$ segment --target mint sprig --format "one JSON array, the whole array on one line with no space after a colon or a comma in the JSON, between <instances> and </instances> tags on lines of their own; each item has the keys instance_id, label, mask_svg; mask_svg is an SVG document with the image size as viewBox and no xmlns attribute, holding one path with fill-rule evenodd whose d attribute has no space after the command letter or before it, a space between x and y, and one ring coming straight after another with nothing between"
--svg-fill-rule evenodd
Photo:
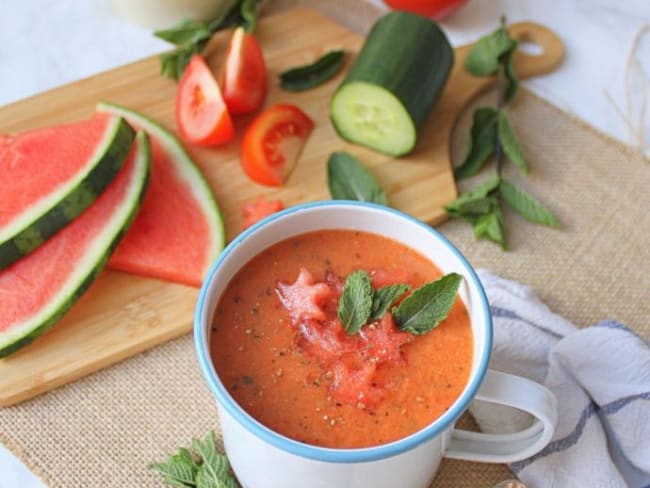
<instances>
[{"instance_id":1,"label":"mint sprig","mask_svg":"<svg viewBox=\"0 0 650 488\"><path fill-rule=\"evenodd\" d=\"M455 273L450 273L435 281L424 284L414 291L397 306L392 308L391 313L398 328L414 334L423 334L435 328L440 322L446 318L453 304L462 277ZM370 277L366 271L361 270L351 273L346 279L343 291L338 303L338 316L344 329L350 336L359 332L363 326L372 321L379 320L398 299L411 287L407 284L395 284L385 286L373 291Z\"/></svg>"},{"instance_id":2,"label":"mint sprig","mask_svg":"<svg viewBox=\"0 0 650 488\"><path fill-rule=\"evenodd\" d=\"M393 303L407 291L410 289L410 285L406 284L395 284L382 287L374 292L371 309L370 320L379 320L388 310Z\"/></svg>"},{"instance_id":3,"label":"mint sprig","mask_svg":"<svg viewBox=\"0 0 650 488\"><path fill-rule=\"evenodd\" d=\"M217 452L215 435L212 431L203 442L197 439L192 439L192 448L193 452L185 448L178 449L177 453L164 462L151 464L149 468L161 474L168 485L183 488L239 488L239 484L233 476L230 465L226 456Z\"/></svg>"},{"instance_id":4,"label":"mint sprig","mask_svg":"<svg viewBox=\"0 0 650 488\"><path fill-rule=\"evenodd\" d=\"M358 333L361 328L368 320L371 314L373 295L373 291L370 277L366 271L360 270L352 273L347 276L337 310L339 319L345 331L350 335Z\"/></svg>"},{"instance_id":5,"label":"mint sprig","mask_svg":"<svg viewBox=\"0 0 650 488\"><path fill-rule=\"evenodd\" d=\"M518 83L513 63L518 41L511 39L505 26L505 18L501 17L501 28L479 40L467 55L464 65L469 72L477 76L498 75L497 82L498 98L497 107L483 107L476 110L473 116L469 149L463 162L453 170L457 180L473 176L479 172L494 154L496 161L496 173L486 182L463 194L444 208L450 217L459 218L471 224L476 238L490 240L500 245L503 249L507 248L505 221L502 211L502 201L527 220L539 224L555 227L560 225L559 220L534 197L512 183L504 179L502 175L506 157L524 176L530 171L527 159L503 108L516 94Z\"/></svg>"},{"instance_id":6,"label":"mint sprig","mask_svg":"<svg viewBox=\"0 0 650 488\"><path fill-rule=\"evenodd\" d=\"M208 22L193 20L186 20L171 28L155 31L153 35L176 46L175 50L160 55L161 67L161 75L177 80L182 76L184 70L193 54L199 54L203 51L213 34L218 31L234 25L243 25L247 32L251 32L255 29L257 9L262 0L229 0L219 12L215 18Z\"/></svg>"},{"instance_id":7,"label":"mint sprig","mask_svg":"<svg viewBox=\"0 0 650 488\"><path fill-rule=\"evenodd\" d=\"M418 335L428 332L434 328L447 317L455 300L458 289L462 280L462 276L456 273L450 273L435 281L427 283L415 290L396 307L392 309L393 318L399 329Z\"/></svg>"}]
</instances>

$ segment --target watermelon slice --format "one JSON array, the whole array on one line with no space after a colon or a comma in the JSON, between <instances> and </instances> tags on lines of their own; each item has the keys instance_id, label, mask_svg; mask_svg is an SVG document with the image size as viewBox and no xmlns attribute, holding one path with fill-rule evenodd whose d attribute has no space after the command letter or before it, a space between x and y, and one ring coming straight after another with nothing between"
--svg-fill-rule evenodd
<instances>
[{"instance_id":1,"label":"watermelon slice","mask_svg":"<svg viewBox=\"0 0 650 488\"><path fill-rule=\"evenodd\" d=\"M13 137L6 135L0 138L0 242L0 269L4 268L31 252L76 217L93 202L120 169L127 155L135 134L133 130L123 119L102 115L96 115L91 119L71 124L34 130Z\"/></svg>"},{"instance_id":2,"label":"watermelon slice","mask_svg":"<svg viewBox=\"0 0 650 488\"><path fill-rule=\"evenodd\" d=\"M149 172L150 150L148 136L140 132L125 165L95 202L68 225L33 252L0 272L0 357L6 356L32 341L62 317L89 286L98 274L135 215L142 199Z\"/></svg>"},{"instance_id":3,"label":"watermelon slice","mask_svg":"<svg viewBox=\"0 0 650 488\"><path fill-rule=\"evenodd\" d=\"M199 287L209 267L223 249L225 242L225 234L222 216L209 185L178 139L168 131L150 119L129 109L109 103L100 103L97 110L126 118L133 126L149 133L152 141L152 170L150 186L141 209L133 225L109 261L109 268Z\"/></svg>"}]
</instances>

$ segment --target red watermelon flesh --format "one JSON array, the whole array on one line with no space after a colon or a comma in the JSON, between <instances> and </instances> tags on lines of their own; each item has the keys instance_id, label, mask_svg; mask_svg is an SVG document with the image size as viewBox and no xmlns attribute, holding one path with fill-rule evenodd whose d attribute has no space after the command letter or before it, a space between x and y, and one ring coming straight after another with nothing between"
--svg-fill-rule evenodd
<instances>
[{"instance_id":1,"label":"red watermelon flesh","mask_svg":"<svg viewBox=\"0 0 650 488\"><path fill-rule=\"evenodd\" d=\"M149 158L149 142L141 137L132 149L122 168L104 191L91 205L69 224L30 254L0 272L0 358L27 343L62 316L87 288L107 260L108 255L131 221L142 195L146 181Z\"/></svg>"},{"instance_id":2,"label":"red watermelon flesh","mask_svg":"<svg viewBox=\"0 0 650 488\"><path fill-rule=\"evenodd\" d=\"M152 167L149 187L142 206L132 226L110 259L109 268L199 287L203 277L203 266L197 267L192 263L206 263L210 259L208 247L196 244L205 242L205 236L210 235L210 226L201 210L196 204L195 197L189 185L180 183L170 156L161 146L160 142L150 134L152 150Z\"/></svg>"},{"instance_id":3,"label":"red watermelon flesh","mask_svg":"<svg viewBox=\"0 0 650 488\"><path fill-rule=\"evenodd\" d=\"M198 287L201 283L210 266L224 247L225 235L222 217L209 185L178 139L164 128L152 120L132 110L110 103L100 103L97 110L125 118L132 126L146 131L151 138L152 152L152 167L149 187L142 206L132 226L109 261L109 267L113 269Z\"/></svg>"},{"instance_id":4,"label":"red watermelon flesh","mask_svg":"<svg viewBox=\"0 0 650 488\"><path fill-rule=\"evenodd\" d=\"M97 143L108 128L111 117L98 113L89 120L31 131L15 136L3 136L0 140L0 173L11 175L10 181L0 177L0 228L5 227L34 203L53 192L60 186L73 179L78 172L84 169L84 163L91 158L97 147ZM47 155L47 164L43 164L43 155Z\"/></svg>"}]
</instances>

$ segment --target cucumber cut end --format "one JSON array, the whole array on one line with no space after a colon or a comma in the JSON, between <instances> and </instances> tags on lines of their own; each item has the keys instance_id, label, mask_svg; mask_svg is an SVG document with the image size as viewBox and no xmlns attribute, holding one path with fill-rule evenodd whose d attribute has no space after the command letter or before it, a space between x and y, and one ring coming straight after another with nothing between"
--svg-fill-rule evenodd
<instances>
[{"instance_id":1,"label":"cucumber cut end","mask_svg":"<svg viewBox=\"0 0 650 488\"><path fill-rule=\"evenodd\" d=\"M398 156L406 154L412 150L416 141L416 127L407 110L395 95L388 90L376 85L361 81L354 81L343 84L333 97L331 104L331 116L334 126L340 135L351 142L359 144L392 156Z\"/></svg>"}]
</instances>

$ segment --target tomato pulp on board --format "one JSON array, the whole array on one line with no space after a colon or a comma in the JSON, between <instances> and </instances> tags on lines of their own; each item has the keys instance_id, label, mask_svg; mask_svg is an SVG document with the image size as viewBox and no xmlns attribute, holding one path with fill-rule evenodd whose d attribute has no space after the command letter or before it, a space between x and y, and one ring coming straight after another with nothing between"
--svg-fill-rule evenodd
<instances>
[{"instance_id":1,"label":"tomato pulp on board","mask_svg":"<svg viewBox=\"0 0 650 488\"><path fill-rule=\"evenodd\" d=\"M296 106L289 104L277 104L269 107L259 114L247 128L242 141L241 156L241 164L245 172L253 181L270 186L281 186L294 167L305 143L314 126L313 121Z\"/></svg>"},{"instance_id":2,"label":"tomato pulp on board","mask_svg":"<svg viewBox=\"0 0 650 488\"><path fill-rule=\"evenodd\" d=\"M176 100L176 120L179 132L183 139L192 143L208 146L223 144L232 140L235 135L233 124L224 101L219 87L209 68L201 56L194 55L185 69L178 85Z\"/></svg>"},{"instance_id":3,"label":"tomato pulp on board","mask_svg":"<svg viewBox=\"0 0 650 488\"><path fill-rule=\"evenodd\" d=\"M242 214L244 218L242 228L247 228L266 217L284 209L284 205L281 200L268 200L262 196L261 196L254 201L246 203L242 205Z\"/></svg>"},{"instance_id":4,"label":"tomato pulp on board","mask_svg":"<svg viewBox=\"0 0 650 488\"><path fill-rule=\"evenodd\" d=\"M328 230L303 234L273 245L244 265L228 284L215 313L211 343L212 358L226 388L246 411L266 426L288 437L314 445L339 448L367 447L397 440L420 430L441 415L459 396L468 381L473 355L472 336L467 309L458 298L447 319L428 334L415 336L396 330L390 313L362 329L362 335L348 336L337 322L336 309L344 278L354 270L370 270L374 288L394 282L406 282L415 287L438 278L442 273L423 256L392 240L372 234L347 230Z\"/></svg>"},{"instance_id":5,"label":"tomato pulp on board","mask_svg":"<svg viewBox=\"0 0 650 488\"><path fill-rule=\"evenodd\" d=\"M237 27L233 33L230 43L221 80L221 88L226 106L231 114L246 114L254 112L259 109L265 100L268 89L267 70L262 51L258 42L253 34L245 32L244 27Z\"/></svg>"}]
</instances>

